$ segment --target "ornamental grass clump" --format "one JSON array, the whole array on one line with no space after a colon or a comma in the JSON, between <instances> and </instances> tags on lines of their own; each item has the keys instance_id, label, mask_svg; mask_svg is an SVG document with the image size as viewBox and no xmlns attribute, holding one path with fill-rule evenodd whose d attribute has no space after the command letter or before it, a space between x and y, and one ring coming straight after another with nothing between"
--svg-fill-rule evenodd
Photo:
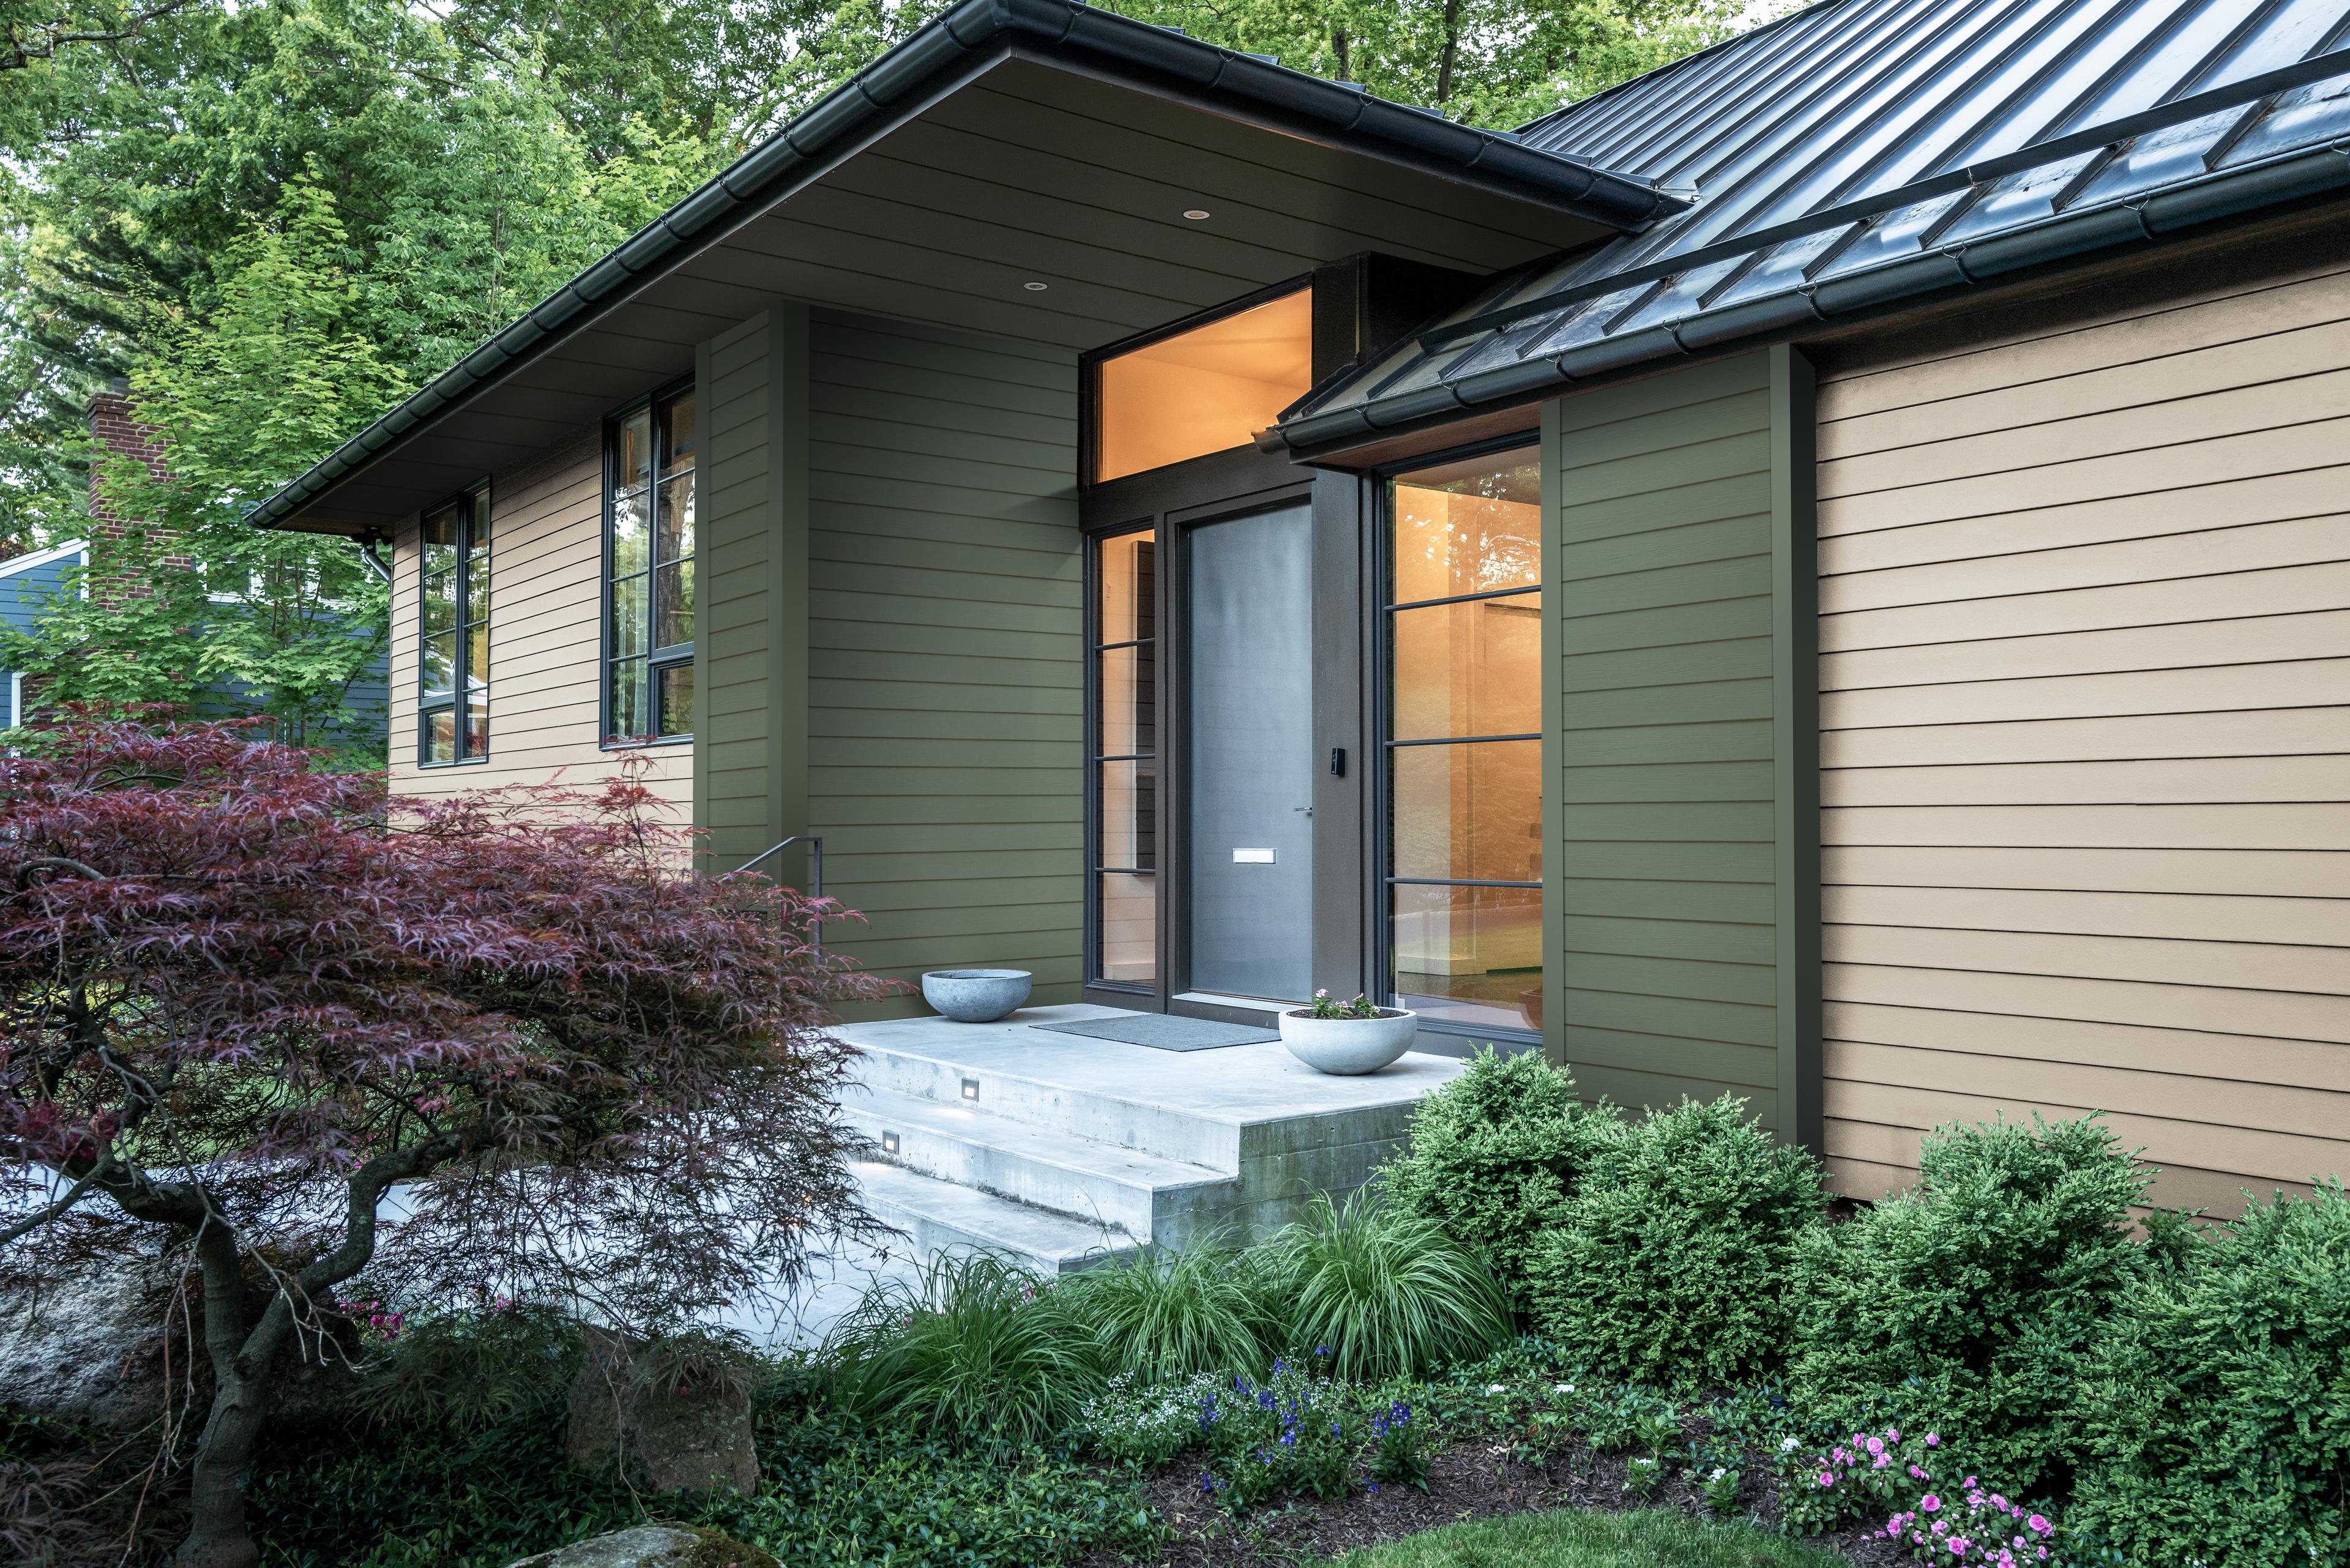
<instances>
[{"instance_id":1,"label":"ornamental grass clump","mask_svg":"<svg viewBox=\"0 0 2350 1568\"><path fill-rule=\"evenodd\" d=\"M2253 1203L2184 1267L2153 1272L2138 1285L2084 1367L2075 1432L2083 1451L2074 1512L2129 1562L2199 1562L2212 1568L2265 1568L2340 1562L2350 1549L2350 1201L2338 1179L2319 1184L2309 1197Z\"/></svg>"},{"instance_id":2,"label":"ornamental grass clump","mask_svg":"<svg viewBox=\"0 0 2350 1568\"><path fill-rule=\"evenodd\" d=\"M1262 1249L1271 1278L1285 1307L1289 1343L1315 1348L1332 1376L1357 1383L1424 1375L1440 1362L1484 1356L1510 1337L1509 1303L1484 1263L1434 1220L1399 1210L1363 1188L1338 1206L1325 1193L1313 1198L1305 1219L1283 1229Z\"/></svg>"},{"instance_id":3,"label":"ornamental grass clump","mask_svg":"<svg viewBox=\"0 0 2350 1568\"><path fill-rule=\"evenodd\" d=\"M1401 1213L1433 1222L1475 1254L1503 1285L1515 1313L1527 1310L1530 1256L1586 1168L1613 1114L1580 1105L1571 1077L1534 1052L1503 1057L1488 1048L1472 1056L1462 1074L1419 1102L1413 1113L1409 1147L1380 1168L1379 1179L1391 1203Z\"/></svg>"},{"instance_id":4,"label":"ornamental grass clump","mask_svg":"<svg viewBox=\"0 0 2350 1568\"><path fill-rule=\"evenodd\" d=\"M1261 1257L1209 1241L1184 1248L1145 1248L1129 1259L1107 1260L1059 1283L1065 1303L1092 1328L1116 1370L1139 1381L1162 1381L1194 1374L1261 1366L1279 1345L1284 1326L1278 1294Z\"/></svg>"},{"instance_id":5,"label":"ornamental grass clump","mask_svg":"<svg viewBox=\"0 0 2350 1568\"><path fill-rule=\"evenodd\" d=\"M914 1278L879 1282L837 1326L824 1347L842 1405L876 1427L1004 1450L1044 1444L1073 1426L1087 1404L1107 1387L1106 1351L1091 1325L1062 1291L1046 1287L1017 1263L990 1251L938 1253Z\"/></svg>"},{"instance_id":6,"label":"ornamental grass clump","mask_svg":"<svg viewBox=\"0 0 2350 1568\"><path fill-rule=\"evenodd\" d=\"M2086 1351L2109 1329L2123 1294L2151 1266L2147 1251L2132 1240L2131 1206L2143 1199L2151 1174L2094 1118L2050 1123L2035 1118L2030 1127L2008 1123L1940 1127L1924 1140L1918 1189L1887 1199L1848 1223L1804 1232L1793 1283L1800 1305L1799 1343L1790 1371L1791 1391L1802 1407L1830 1412L1893 1409L1907 1426L1934 1428L1964 1445L1970 1464L2019 1488L2063 1489L2075 1379Z\"/></svg>"},{"instance_id":7,"label":"ornamental grass clump","mask_svg":"<svg viewBox=\"0 0 2350 1568\"><path fill-rule=\"evenodd\" d=\"M1727 1096L1709 1105L1688 1102L1635 1122L1587 1117L1593 1147L1581 1181L1559 1206L1555 1226L1531 1247L1529 1269L1534 1327L1544 1336L1572 1345L1591 1369L1628 1381L1664 1382L1690 1375L1721 1386L1765 1375L1780 1365L1794 1323L1790 1289L1798 1240L1819 1222L1825 1207L1822 1167L1807 1150L1776 1142L1745 1116L1744 1102Z\"/></svg>"}]
</instances>

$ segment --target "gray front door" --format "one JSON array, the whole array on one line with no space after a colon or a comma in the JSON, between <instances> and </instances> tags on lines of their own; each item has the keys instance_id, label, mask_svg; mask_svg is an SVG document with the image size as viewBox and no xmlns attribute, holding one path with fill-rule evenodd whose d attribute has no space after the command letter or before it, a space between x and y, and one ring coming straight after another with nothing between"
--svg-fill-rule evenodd
<instances>
[{"instance_id":1,"label":"gray front door","mask_svg":"<svg viewBox=\"0 0 2350 1568\"><path fill-rule=\"evenodd\" d=\"M1301 1001L1312 992L1315 952L1314 804L1316 791L1314 632L1315 536L1312 507L1303 503L1193 527L1188 540L1190 981L1195 990L1260 998Z\"/></svg>"}]
</instances>

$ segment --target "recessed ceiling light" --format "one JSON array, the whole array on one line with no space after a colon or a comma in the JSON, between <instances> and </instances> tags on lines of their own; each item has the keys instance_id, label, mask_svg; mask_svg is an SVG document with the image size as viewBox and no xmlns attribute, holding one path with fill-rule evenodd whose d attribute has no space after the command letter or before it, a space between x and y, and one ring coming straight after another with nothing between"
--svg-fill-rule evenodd
<instances>
[{"instance_id":1,"label":"recessed ceiling light","mask_svg":"<svg viewBox=\"0 0 2350 1568\"><path fill-rule=\"evenodd\" d=\"M1191 221L1202 221L1207 219L1211 215L1208 211L1195 208L1184 211L1181 215L1186 219Z\"/></svg>"},{"instance_id":2,"label":"recessed ceiling light","mask_svg":"<svg viewBox=\"0 0 2350 1568\"><path fill-rule=\"evenodd\" d=\"M1040 281L1030 281L1024 284L1024 288L1028 291L1035 292L1043 292L1049 286L1046 283Z\"/></svg>"}]
</instances>

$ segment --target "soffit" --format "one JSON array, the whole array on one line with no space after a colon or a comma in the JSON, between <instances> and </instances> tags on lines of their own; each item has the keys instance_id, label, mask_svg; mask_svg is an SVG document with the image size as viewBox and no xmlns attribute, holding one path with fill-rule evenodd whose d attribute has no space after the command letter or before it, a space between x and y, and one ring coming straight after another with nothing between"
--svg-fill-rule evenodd
<instances>
[{"instance_id":1,"label":"soffit","mask_svg":"<svg viewBox=\"0 0 2350 1568\"><path fill-rule=\"evenodd\" d=\"M1579 217L1198 106L1009 50L772 208L708 245L295 514L290 527L383 528L487 473L507 471L657 385L691 371L694 346L782 301L798 301L1082 351L1104 346L1363 250L1487 274L1594 242L1616 231Z\"/></svg>"}]
</instances>

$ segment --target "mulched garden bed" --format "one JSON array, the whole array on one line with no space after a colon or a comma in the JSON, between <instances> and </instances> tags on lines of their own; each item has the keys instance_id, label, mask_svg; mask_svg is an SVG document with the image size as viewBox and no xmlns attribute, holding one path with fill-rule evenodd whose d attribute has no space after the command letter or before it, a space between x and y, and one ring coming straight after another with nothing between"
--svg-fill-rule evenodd
<instances>
[{"instance_id":1,"label":"mulched garden bed","mask_svg":"<svg viewBox=\"0 0 2350 1568\"><path fill-rule=\"evenodd\" d=\"M1696 1516L1713 1517L1679 1476L1659 1485L1644 1500L1625 1490L1626 1459L1585 1449L1565 1450L1537 1463L1514 1456L1507 1447L1471 1441L1449 1448L1432 1458L1428 1490L1395 1486L1328 1502L1302 1498L1265 1505L1241 1517L1202 1496L1197 1465L1172 1465L1148 1480L1145 1489L1170 1532L1154 1562L1161 1568L1200 1568L1309 1563L1464 1521L1567 1507L1615 1511L1648 1507L1669 1508ZM1856 1529L1808 1541L1868 1568L1886 1568L1912 1561L1894 1545ZM1748 1467L1735 1517L1774 1530L1778 1515L1777 1480L1759 1465ZM1083 1568L1107 1568L1132 1560L1104 1556L1088 1559Z\"/></svg>"}]
</instances>

